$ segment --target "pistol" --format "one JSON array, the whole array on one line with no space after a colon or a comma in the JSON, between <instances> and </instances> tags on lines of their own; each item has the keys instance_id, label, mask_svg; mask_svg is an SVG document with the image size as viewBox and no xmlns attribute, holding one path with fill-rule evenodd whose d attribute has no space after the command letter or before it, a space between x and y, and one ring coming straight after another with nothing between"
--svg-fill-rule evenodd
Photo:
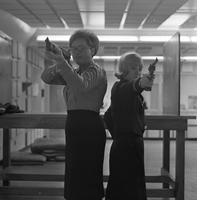
<instances>
[{"instance_id":1,"label":"pistol","mask_svg":"<svg viewBox=\"0 0 197 200\"><path fill-rule=\"evenodd\" d=\"M52 53L56 54L60 53L60 50L57 45L56 45L51 42L50 41L48 37L47 37L45 41L46 49L49 51L54 52Z\"/></svg>"},{"instance_id":2,"label":"pistol","mask_svg":"<svg viewBox=\"0 0 197 200\"><path fill-rule=\"evenodd\" d=\"M157 56L153 63L150 64L148 68L149 74L149 76L150 80L153 79L155 70L156 69L156 65L158 61ZM151 87L149 88L148 86L147 91L151 91L152 88Z\"/></svg>"},{"instance_id":3,"label":"pistol","mask_svg":"<svg viewBox=\"0 0 197 200\"><path fill-rule=\"evenodd\" d=\"M153 63L150 64L148 68L149 73L150 77L150 78L154 78L153 77L156 67L156 65L158 61L158 59L156 58Z\"/></svg>"},{"instance_id":4,"label":"pistol","mask_svg":"<svg viewBox=\"0 0 197 200\"><path fill-rule=\"evenodd\" d=\"M71 55L69 51L63 48L58 46L55 44L51 42L50 41L48 37L47 37L45 41L45 45L47 50L53 52L55 54L60 55L60 53L61 51L66 61L67 60L69 64L70 62Z\"/></svg>"}]
</instances>

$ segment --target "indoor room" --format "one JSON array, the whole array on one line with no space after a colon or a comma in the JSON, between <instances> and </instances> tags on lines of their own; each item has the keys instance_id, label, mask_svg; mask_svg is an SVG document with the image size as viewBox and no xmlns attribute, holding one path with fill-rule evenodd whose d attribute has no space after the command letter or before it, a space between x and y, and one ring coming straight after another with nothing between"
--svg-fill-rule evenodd
<instances>
[{"instance_id":1,"label":"indoor room","mask_svg":"<svg viewBox=\"0 0 197 200\"><path fill-rule=\"evenodd\" d=\"M171 199L176 200L197 200L197 194L197 123L196 119L197 111L197 0L0 0L0 185L0 200L50 200L120 200L124 199L151 200Z\"/></svg>"}]
</instances>

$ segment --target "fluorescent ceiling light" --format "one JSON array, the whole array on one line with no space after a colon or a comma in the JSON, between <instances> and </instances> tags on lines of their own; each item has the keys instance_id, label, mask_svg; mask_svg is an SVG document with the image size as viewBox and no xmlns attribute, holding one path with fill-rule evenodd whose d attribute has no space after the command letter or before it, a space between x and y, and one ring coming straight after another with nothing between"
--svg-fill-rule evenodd
<instances>
[{"instance_id":1,"label":"fluorescent ceiling light","mask_svg":"<svg viewBox=\"0 0 197 200\"><path fill-rule=\"evenodd\" d=\"M185 14L177 13L172 15L160 25L159 29L166 28L164 29L169 28L171 29L172 27L173 29L176 28L177 28L187 20L190 16L190 14Z\"/></svg>"},{"instance_id":2,"label":"fluorescent ceiling light","mask_svg":"<svg viewBox=\"0 0 197 200\"><path fill-rule=\"evenodd\" d=\"M81 12L80 15L81 13L82 22L83 20L84 27L89 28L89 27L94 28L104 28L105 20L104 13L100 12ZM95 20L96 18L96 22L95 24Z\"/></svg>"},{"instance_id":3,"label":"fluorescent ceiling light","mask_svg":"<svg viewBox=\"0 0 197 200\"><path fill-rule=\"evenodd\" d=\"M0 41L1 43L1 39L3 42L5 38L11 40L12 38L0 30L0 36L1 34Z\"/></svg>"},{"instance_id":4,"label":"fluorescent ceiling light","mask_svg":"<svg viewBox=\"0 0 197 200\"><path fill-rule=\"evenodd\" d=\"M50 41L65 41L65 42L69 41L70 35L38 35L36 40L39 41L46 41L44 40L48 37Z\"/></svg>"},{"instance_id":5,"label":"fluorescent ceiling light","mask_svg":"<svg viewBox=\"0 0 197 200\"><path fill-rule=\"evenodd\" d=\"M140 39L138 40L142 41L151 42L164 42L168 41L171 37L172 36L141 36L139 37Z\"/></svg>"},{"instance_id":6,"label":"fluorescent ceiling light","mask_svg":"<svg viewBox=\"0 0 197 200\"><path fill-rule=\"evenodd\" d=\"M191 36L191 41L193 42L197 42L197 36Z\"/></svg>"},{"instance_id":7,"label":"fluorescent ceiling light","mask_svg":"<svg viewBox=\"0 0 197 200\"><path fill-rule=\"evenodd\" d=\"M116 35L118 36L112 35L98 35L99 40L103 42L127 42L138 41L138 37L136 36L120 36ZM65 41L65 42L69 41L70 35L39 35L36 40L39 41L44 41L48 36L49 40L54 41Z\"/></svg>"},{"instance_id":8,"label":"fluorescent ceiling light","mask_svg":"<svg viewBox=\"0 0 197 200\"><path fill-rule=\"evenodd\" d=\"M102 42L139 42L137 41L146 42L166 42L173 36L138 36L140 37L134 36L129 36L107 35L98 35L99 40ZM70 37L70 35L38 35L36 40L39 41L43 41L48 37L51 41L58 42L68 42ZM180 42L197 42L197 36L190 36L192 37L186 36L181 36L180 40L182 41Z\"/></svg>"},{"instance_id":9,"label":"fluorescent ceiling light","mask_svg":"<svg viewBox=\"0 0 197 200\"><path fill-rule=\"evenodd\" d=\"M153 42L166 42L173 36L140 36L140 41ZM181 36L180 38L181 42L189 42L191 41L191 37L187 36Z\"/></svg>"},{"instance_id":10,"label":"fluorescent ceiling light","mask_svg":"<svg viewBox=\"0 0 197 200\"><path fill-rule=\"evenodd\" d=\"M191 37L187 36L180 36L180 41L183 42L191 42Z\"/></svg>"},{"instance_id":11,"label":"fluorescent ceiling light","mask_svg":"<svg viewBox=\"0 0 197 200\"><path fill-rule=\"evenodd\" d=\"M87 12L91 11L104 12L105 8L105 0L98 0L100 1L96 0L77 0L78 7L80 12L84 11Z\"/></svg>"},{"instance_id":12,"label":"fluorescent ceiling light","mask_svg":"<svg viewBox=\"0 0 197 200\"><path fill-rule=\"evenodd\" d=\"M105 22L104 10L105 10L104 6L105 4L105 0L77 0L78 7L79 9L83 24L85 28L104 28Z\"/></svg>"},{"instance_id":13,"label":"fluorescent ceiling light","mask_svg":"<svg viewBox=\"0 0 197 200\"><path fill-rule=\"evenodd\" d=\"M94 56L94 59L99 60L99 59L108 60L115 60L120 58L120 56Z\"/></svg>"},{"instance_id":14,"label":"fluorescent ceiling light","mask_svg":"<svg viewBox=\"0 0 197 200\"><path fill-rule=\"evenodd\" d=\"M103 42L125 42L138 41L138 37L136 36L120 36L116 35L118 36L114 35L102 35L98 36L99 40Z\"/></svg>"},{"instance_id":15,"label":"fluorescent ceiling light","mask_svg":"<svg viewBox=\"0 0 197 200\"><path fill-rule=\"evenodd\" d=\"M60 17L61 22L63 23L65 28L69 28L65 20L63 19L65 18Z\"/></svg>"},{"instance_id":16,"label":"fluorescent ceiling light","mask_svg":"<svg viewBox=\"0 0 197 200\"><path fill-rule=\"evenodd\" d=\"M191 61L197 61L197 56L185 56L180 58L182 59L180 60Z\"/></svg>"},{"instance_id":17,"label":"fluorescent ceiling light","mask_svg":"<svg viewBox=\"0 0 197 200\"><path fill-rule=\"evenodd\" d=\"M123 29L124 27L124 26L127 16L127 12L125 12L125 14L124 12L120 23L120 27L118 28Z\"/></svg>"},{"instance_id":18,"label":"fluorescent ceiling light","mask_svg":"<svg viewBox=\"0 0 197 200\"><path fill-rule=\"evenodd\" d=\"M120 58L120 56L94 56L94 59L98 59L111 60L115 60ZM159 61L162 61L163 60L163 56L146 56L142 56L142 59L145 60L155 60L156 57L157 57Z\"/></svg>"},{"instance_id":19,"label":"fluorescent ceiling light","mask_svg":"<svg viewBox=\"0 0 197 200\"><path fill-rule=\"evenodd\" d=\"M158 61L163 61L163 56L146 56L142 56L142 59L145 60L155 60L156 58L157 57Z\"/></svg>"},{"instance_id":20,"label":"fluorescent ceiling light","mask_svg":"<svg viewBox=\"0 0 197 200\"><path fill-rule=\"evenodd\" d=\"M124 12L120 23L120 27L118 28L123 29L124 27L125 21L127 17L129 8L130 8L131 0L128 0L126 7Z\"/></svg>"},{"instance_id":21,"label":"fluorescent ceiling light","mask_svg":"<svg viewBox=\"0 0 197 200\"><path fill-rule=\"evenodd\" d=\"M115 60L120 58L120 56L94 56L95 61L96 60L100 59L107 60ZM157 57L159 61L163 61L164 59L164 57L163 56L142 56L142 59L145 60L155 60L156 57ZM181 60L184 60L189 62L196 61L197 61L197 56L185 56L181 57Z\"/></svg>"}]
</instances>

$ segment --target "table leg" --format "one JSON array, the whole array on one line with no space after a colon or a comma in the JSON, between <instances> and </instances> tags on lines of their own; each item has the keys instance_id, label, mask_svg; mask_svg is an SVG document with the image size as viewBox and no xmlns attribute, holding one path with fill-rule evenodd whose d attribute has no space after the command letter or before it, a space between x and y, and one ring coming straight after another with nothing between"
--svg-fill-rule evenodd
<instances>
[{"instance_id":1,"label":"table leg","mask_svg":"<svg viewBox=\"0 0 197 200\"><path fill-rule=\"evenodd\" d=\"M185 186L184 188L185 181L184 183L185 173L185 131L177 131L176 136L176 161L175 170L176 190L176 200L184 200L184 192Z\"/></svg>"},{"instance_id":2,"label":"table leg","mask_svg":"<svg viewBox=\"0 0 197 200\"><path fill-rule=\"evenodd\" d=\"M9 129L3 129L3 169L4 169L10 166L10 134L11 130ZM6 186L10 185L9 184L9 180L4 179L3 181L3 185Z\"/></svg>"}]
</instances>

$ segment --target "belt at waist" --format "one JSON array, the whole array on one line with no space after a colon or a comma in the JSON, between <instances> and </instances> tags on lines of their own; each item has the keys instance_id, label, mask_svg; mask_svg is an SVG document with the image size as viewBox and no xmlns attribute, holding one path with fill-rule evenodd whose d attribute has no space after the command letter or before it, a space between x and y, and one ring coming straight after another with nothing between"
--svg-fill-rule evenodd
<instances>
[{"instance_id":1,"label":"belt at waist","mask_svg":"<svg viewBox=\"0 0 197 200\"><path fill-rule=\"evenodd\" d=\"M92 110L87 110L78 109L74 110L68 110L67 113L69 115L73 115L80 114L78 115L83 114L96 115L100 115L98 114L100 113Z\"/></svg>"}]
</instances>

